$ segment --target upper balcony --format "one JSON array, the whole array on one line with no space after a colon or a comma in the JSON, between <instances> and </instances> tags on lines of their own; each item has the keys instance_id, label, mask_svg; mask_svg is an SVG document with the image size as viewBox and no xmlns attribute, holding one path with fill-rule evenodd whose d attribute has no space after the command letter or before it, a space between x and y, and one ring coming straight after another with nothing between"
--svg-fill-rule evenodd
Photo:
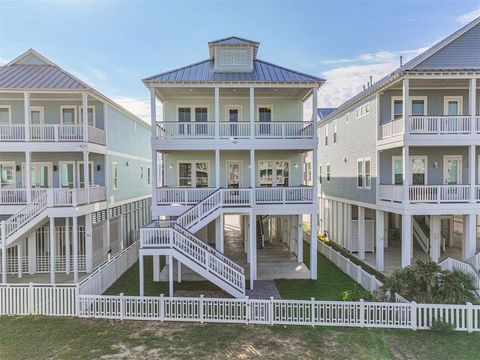
<instances>
[{"instance_id":1,"label":"upper balcony","mask_svg":"<svg viewBox=\"0 0 480 360\"><path fill-rule=\"evenodd\" d=\"M88 188L32 188L30 197L33 199L37 197L43 193L47 193L47 203L52 207L60 207L77 206L104 201L107 201L106 188L101 186L92 186ZM28 204L28 189L24 188L2 188L0 191L0 205L24 205Z\"/></svg>"}]
</instances>

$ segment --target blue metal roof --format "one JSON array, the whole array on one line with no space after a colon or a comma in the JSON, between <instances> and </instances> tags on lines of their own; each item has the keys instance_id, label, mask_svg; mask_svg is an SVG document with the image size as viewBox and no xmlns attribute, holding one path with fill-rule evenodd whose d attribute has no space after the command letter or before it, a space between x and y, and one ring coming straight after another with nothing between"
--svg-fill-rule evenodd
<instances>
[{"instance_id":1,"label":"blue metal roof","mask_svg":"<svg viewBox=\"0 0 480 360\"><path fill-rule=\"evenodd\" d=\"M289 82L293 83L306 82L310 83L315 82L324 82L325 80L321 78L303 73L276 65L257 59L254 60L254 67L252 72L215 72L213 60L209 59L177 69L156 75L143 79L144 83L153 82L261 82L277 82L282 83Z\"/></svg>"},{"instance_id":2,"label":"blue metal roof","mask_svg":"<svg viewBox=\"0 0 480 360\"><path fill-rule=\"evenodd\" d=\"M317 113L319 120L322 120L328 116L328 115L336 110L336 108L318 108L317 111Z\"/></svg>"},{"instance_id":3,"label":"blue metal roof","mask_svg":"<svg viewBox=\"0 0 480 360\"><path fill-rule=\"evenodd\" d=\"M228 37L212 41L209 42L209 45L216 45L237 46L246 46L250 45L257 46L259 45L259 42L257 42L242 38L234 36L230 36L232 37Z\"/></svg>"}]
</instances>

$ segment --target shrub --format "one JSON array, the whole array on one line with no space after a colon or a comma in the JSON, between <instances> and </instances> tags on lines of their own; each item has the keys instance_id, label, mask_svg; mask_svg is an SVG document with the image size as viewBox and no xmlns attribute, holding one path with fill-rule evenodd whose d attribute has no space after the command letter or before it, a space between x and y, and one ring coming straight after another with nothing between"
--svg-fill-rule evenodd
<instances>
[{"instance_id":1,"label":"shrub","mask_svg":"<svg viewBox=\"0 0 480 360\"><path fill-rule=\"evenodd\" d=\"M356 285L354 288L343 292L341 298L342 301L358 301L362 299L370 301L374 299L370 292L369 292L361 287Z\"/></svg>"},{"instance_id":2,"label":"shrub","mask_svg":"<svg viewBox=\"0 0 480 360\"><path fill-rule=\"evenodd\" d=\"M441 320L434 320L430 329L431 330L437 332L445 333L449 333L453 332L454 328L454 326L452 323L448 323Z\"/></svg>"}]
</instances>

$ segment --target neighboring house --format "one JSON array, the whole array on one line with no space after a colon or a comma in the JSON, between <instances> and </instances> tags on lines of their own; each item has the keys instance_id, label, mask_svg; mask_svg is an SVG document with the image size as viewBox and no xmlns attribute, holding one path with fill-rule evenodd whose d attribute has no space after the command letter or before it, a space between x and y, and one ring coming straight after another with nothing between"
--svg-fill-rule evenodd
<instances>
[{"instance_id":1,"label":"neighboring house","mask_svg":"<svg viewBox=\"0 0 480 360\"><path fill-rule=\"evenodd\" d=\"M302 247L304 213L316 219L318 209L315 186L306 186L303 171L303 155L314 151L313 163L316 164L316 121L303 121L304 102L313 95L313 109L316 109L316 90L325 80L262 61L256 57L260 43L235 37L209 42L210 57L206 60L144 79L144 84L151 90L152 108L153 184L152 212L154 219L175 219L167 229L159 227L162 223L155 222L143 234L140 255L140 265L145 255L154 256L154 277L158 276L158 255L168 255L235 296L245 296L245 275L243 267L247 265L252 289L255 280L297 276L316 278L316 241L311 247L310 274L303 264ZM157 115L155 103L158 99L163 105L162 121ZM237 229L225 223L224 218L237 217ZM268 266L269 259L277 259L279 264ZM317 221L311 224L315 237ZM170 281L173 266L170 260Z\"/></svg>"},{"instance_id":2,"label":"neighboring house","mask_svg":"<svg viewBox=\"0 0 480 360\"><path fill-rule=\"evenodd\" d=\"M65 282L78 281L106 260L138 238L138 228L150 220L151 188L151 161L149 144L150 130L147 124L123 108L33 50L29 50L0 68L0 205L2 260L2 282L13 281Z\"/></svg>"},{"instance_id":3,"label":"neighboring house","mask_svg":"<svg viewBox=\"0 0 480 360\"><path fill-rule=\"evenodd\" d=\"M321 231L381 271L389 271L412 264L413 259L429 256L436 261L449 256L463 260L471 260L478 250L476 222L480 211L480 191L478 175L480 134L479 98L480 56L480 17L349 100L319 123L319 166Z\"/></svg>"}]
</instances>

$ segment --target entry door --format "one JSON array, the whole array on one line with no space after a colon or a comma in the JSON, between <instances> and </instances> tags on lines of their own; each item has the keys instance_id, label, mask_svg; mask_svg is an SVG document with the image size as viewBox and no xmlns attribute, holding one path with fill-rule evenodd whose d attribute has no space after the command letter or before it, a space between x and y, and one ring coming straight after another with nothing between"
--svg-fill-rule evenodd
<instances>
[{"instance_id":1,"label":"entry door","mask_svg":"<svg viewBox=\"0 0 480 360\"><path fill-rule=\"evenodd\" d=\"M228 108L228 119L231 124L230 127L230 135L233 136L238 136L238 126L237 124L239 120L239 108Z\"/></svg>"},{"instance_id":2,"label":"entry door","mask_svg":"<svg viewBox=\"0 0 480 360\"><path fill-rule=\"evenodd\" d=\"M447 185L458 185L462 183L462 156L444 156L444 183Z\"/></svg>"},{"instance_id":3,"label":"entry door","mask_svg":"<svg viewBox=\"0 0 480 360\"><path fill-rule=\"evenodd\" d=\"M240 161L228 161L227 164L227 174L228 188L240 188L241 178L242 165Z\"/></svg>"},{"instance_id":4,"label":"entry door","mask_svg":"<svg viewBox=\"0 0 480 360\"><path fill-rule=\"evenodd\" d=\"M60 178L59 184L60 182L60 187L65 188L74 188L75 170L75 163L73 162L61 162L59 165L60 170L59 174Z\"/></svg>"},{"instance_id":5,"label":"entry door","mask_svg":"<svg viewBox=\"0 0 480 360\"><path fill-rule=\"evenodd\" d=\"M411 157L411 177L412 185L426 185L427 183L427 158L422 156L423 157L417 156L419 157Z\"/></svg>"},{"instance_id":6,"label":"entry door","mask_svg":"<svg viewBox=\"0 0 480 360\"><path fill-rule=\"evenodd\" d=\"M32 163L31 170L30 168L31 184L32 188L47 188L52 187L52 167L51 163ZM25 162L22 165L23 170L22 174L24 187L26 185L25 176L27 172L25 168Z\"/></svg>"}]
</instances>

